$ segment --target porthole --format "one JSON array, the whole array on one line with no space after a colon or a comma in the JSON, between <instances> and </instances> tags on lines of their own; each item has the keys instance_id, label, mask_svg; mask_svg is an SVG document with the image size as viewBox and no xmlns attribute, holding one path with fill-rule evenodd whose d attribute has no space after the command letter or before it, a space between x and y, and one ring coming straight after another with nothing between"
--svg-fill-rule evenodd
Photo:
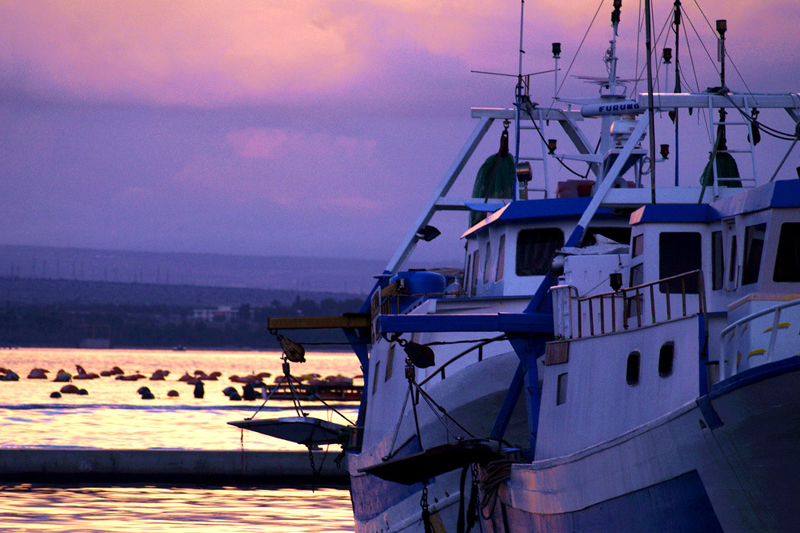
<instances>
[{"instance_id":1,"label":"porthole","mask_svg":"<svg viewBox=\"0 0 800 533\"><path fill-rule=\"evenodd\" d=\"M626 380L629 385L633 386L639 383L641 360L641 356L638 350L630 353L627 359Z\"/></svg>"},{"instance_id":2,"label":"porthole","mask_svg":"<svg viewBox=\"0 0 800 533\"><path fill-rule=\"evenodd\" d=\"M660 377L667 377L672 374L674 361L674 342L666 342L661 348L659 353L658 372Z\"/></svg>"}]
</instances>

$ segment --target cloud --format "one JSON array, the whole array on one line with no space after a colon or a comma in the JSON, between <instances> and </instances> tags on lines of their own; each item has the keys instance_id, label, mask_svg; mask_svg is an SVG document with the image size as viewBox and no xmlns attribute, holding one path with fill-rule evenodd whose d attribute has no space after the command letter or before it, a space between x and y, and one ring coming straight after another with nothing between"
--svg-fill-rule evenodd
<instances>
[{"instance_id":1,"label":"cloud","mask_svg":"<svg viewBox=\"0 0 800 533\"><path fill-rule=\"evenodd\" d=\"M289 141L289 135L283 130L271 128L247 128L247 129L231 132L227 135L227 144L231 146L237 156L244 159L271 159L279 156L283 147L284 149Z\"/></svg>"},{"instance_id":2,"label":"cloud","mask_svg":"<svg viewBox=\"0 0 800 533\"><path fill-rule=\"evenodd\" d=\"M365 169L360 174L374 173L379 165L376 140L321 132L271 128L245 128L229 132L217 151L196 156L177 173L173 183L195 194L217 195L223 194L244 203L258 199L278 206L301 205L303 210L346 211L351 209L376 210L385 204L369 197L374 187L364 183L363 176L354 177L353 169Z\"/></svg>"},{"instance_id":3,"label":"cloud","mask_svg":"<svg viewBox=\"0 0 800 533\"><path fill-rule=\"evenodd\" d=\"M325 105L325 99L360 93L368 98L381 98L373 83L390 76L392 83L404 87L399 94L422 88L410 74L393 75L397 66L425 72L441 72L443 60L466 72L464 65L493 63L491 59L514 51L516 9L499 0L478 3L371 0L356 1L290 0L267 2L260 0L119 0L76 1L68 0L5 0L0 3L0 60L5 67L4 84L23 94L45 99L209 108L237 105L262 104L275 101ZM500 34L509 46L495 46Z\"/></svg>"},{"instance_id":4,"label":"cloud","mask_svg":"<svg viewBox=\"0 0 800 533\"><path fill-rule=\"evenodd\" d=\"M267 2L262 0L36 0L3 0L0 4L0 61L4 66L2 81L7 88L39 98L168 106L216 107L276 102L315 105L314 99L357 95L370 101L381 98L380 89L388 89L396 98L425 94L428 84L420 82L420 72L430 79L446 71L466 73L470 68L516 72L519 3L496 0L466 3L454 0L339 0L287 0ZM550 68L549 42L563 41L565 58L571 58L597 6L593 0L546 0L526 5L526 71ZM755 43L766 48L763 42L780 39L782 46L798 51L790 26L800 13L797 3L789 0L761 4L754 14L750 5L712 0L705 7L709 20L728 14L731 43ZM609 6L600 11L593 33L598 37L586 45L593 62L606 46ZM623 47L635 42L637 11L632 5L623 8ZM707 33L703 17L688 5L699 31ZM667 15L667 8L656 11L657 27ZM764 36L762 28L770 27L770 36Z\"/></svg>"},{"instance_id":5,"label":"cloud","mask_svg":"<svg viewBox=\"0 0 800 533\"><path fill-rule=\"evenodd\" d=\"M0 54L4 63L21 78L25 89L35 92L55 91L77 98L205 107L258 100L264 97L294 92L319 92L349 81L359 68L363 56L351 46L359 24L358 16L331 10L332 5L322 1L296 2L264 2L253 0L157 0L153 1L125 0L86 2L51 0L33 1L5 1L0 7L3 30L0 34Z\"/></svg>"}]
</instances>

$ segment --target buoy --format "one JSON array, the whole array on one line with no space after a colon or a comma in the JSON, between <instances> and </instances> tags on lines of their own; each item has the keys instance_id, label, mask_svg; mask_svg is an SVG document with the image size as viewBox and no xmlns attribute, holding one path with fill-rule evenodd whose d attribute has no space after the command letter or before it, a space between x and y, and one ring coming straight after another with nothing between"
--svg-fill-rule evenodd
<instances>
[{"instance_id":1,"label":"buoy","mask_svg":"<svg viewBox=\"0 0 800 533\"><path fill-rule=\"evenodd\" d=\"M33 368L27 377L29 379L47 379L46 373L50 371L42 368Z\"/></svg>"},{"instance_id":2,"label":"buoy","mask_svg":"<svg viewBox=\"0 0 800 533\"><path fill-rule=\"evenodd\" d=\"M9 369L0 369L3 373L1 377L0 375L0 380L7 381L19 381L19 377L16 373Z\"/></svg>"},{"instance_id":3,"label":"buoy","mask_svg":"<svg viewBox=\"0 0 800 533\"><path fill-rule=\"evenodd\" d=\"M243 399L247 401L251 401L256 400L258 396L255 391L254 387L252 383L247 383L243 388L243 396L242 394Z\"/></svg>"}]
</instances>

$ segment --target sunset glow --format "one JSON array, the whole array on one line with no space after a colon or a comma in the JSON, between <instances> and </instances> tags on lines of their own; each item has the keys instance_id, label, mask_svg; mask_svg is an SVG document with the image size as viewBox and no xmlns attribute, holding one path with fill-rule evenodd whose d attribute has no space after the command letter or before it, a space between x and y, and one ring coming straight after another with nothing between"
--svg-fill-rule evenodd
<instances>
[{"instance_id":1,"label":"sunset glow","mask_svg":"<svg viewBox=\"0 0 800 533\"><path fill-rule=\"evenodd\" d=\"M513 99L513 79L473 74L469 70L516 72L520 2L496 0L478 3L369 0L354 2L174 1L112 1L84 2L1 0L0 5L0 74L3 98L0 104L0 222L4 228L4 243L170 251L174 250L269 255L277 250L289 254L387 258L434 184L439 180L471 128L470 106L507 107ZM800 55L793 25L800 17L800 5L788 0L758 4L715 1L683 3L693 25L686 25L694 62L690 82L701 90L718 83L711 59L716 49L706 19L728 18L727 47L735 63L728 78L733 89L796 91L800 73L784 59ZM571 61L600 2L545 0L525 3L525 72L551 69L550 42L562 42L562 94L583 94L587 88L573 75L602 75L600 59L608 44L610 4L602 7L575 63ZM624 2L620 35L621 76L632 78L644 59L636 52L639 3ZM552 76L533 78L533 99L543 102L552 97ZM655 5L656 28L660 29L673 2ZM462 231L462 218L445 223ZM368 235L353 228L369 228Z\"/></svg>"}]
</instances>

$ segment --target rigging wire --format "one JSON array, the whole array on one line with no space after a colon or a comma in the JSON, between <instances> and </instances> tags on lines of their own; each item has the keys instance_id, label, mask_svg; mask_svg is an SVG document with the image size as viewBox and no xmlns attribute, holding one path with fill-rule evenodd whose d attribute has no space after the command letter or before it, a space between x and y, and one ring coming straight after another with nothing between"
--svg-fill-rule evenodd
<instances>
[{"instance_id":1,"label":"rigging wire","mask_svg":"<svg viewBox=\"0 0 800 533\"><path fill-rule=\"evenodd\" d=\"M695 92L700 92L700 84L693 52L692 53L691 41L690 41L686 24L683 24L684 38L686 45L687 51L689 55L695 82L694 84ZM691 20L683 7L681 7L681 11L685 20L688 20L691 24ZM687 82L688 85L688 79Z\"/></svg>"},{"instance_id":2,"label":"rigging wire","mask_svg":"<svg viewBox=\"0 0 800 533\"><path fill-rule=\"evenodd\" d=\"M632 99L636 93L636 88L638 87L638 83L642 78L646 69L646 65L643 65L640 70L634 71L637 73L635 81L634 90L631 96ZM664 24L661 29L656 39L656 45L658 44L658 40L664 35L665 30L669 23L669 17L667 17ZM656 83L660 88L659 71L659 67L657 63L656 68ZM665 35L665 43L667 37Z\"/></svg>"},{"instance_id":3,"label":"rigging wire","mask_svg":"<svg viewBox=\"0 0 800 533\"><path fill-rule=\"evenodd\" d=\"M756 124L762 131L775 138L782 140L791 141L797 137L792 133L786 133L766 125L752 118L737 105L729 95L724 94L726 97L746 120L752 124ZM682 7L681 9L683 13L684 17L688 21L715 69L719 75L719 71L715 63L692 20ZM688 37L688 33L686 36L687 48L689 52L693 70L695 75L695 79L697 80L694 57L691 51ZM695 3L707 24L713 30L713 28L705 14L695 0ZM739 76L747 89L749 95L752 93L740 73ZM726 52L726 57L730 59L730 55ZM684 31L687 31L684 24ZM698 83L698 91L699 89L699 80ZM710 137L710 130L708 134Z\"/></svg>"},{"instance_id":4,"label":"rigging wire","mask_svg":"<svg viewBox=\"0 0 800 533\"><path fill-rule=\"evenodd\" d=\"M639 72L639 59L641 51L641 42L640 44L641 37L643 20L642 11L642 0L639 0L637 20L637 31L636 52L635 61L634 72ZM638 86L638 75L636 78L632 92L632 96L636 94Z\"/></svg>"},{"instance_id":5,"label":"rigging wire","mask_svg":"<svg viewBox=\"0 0 800 533\"><path fill-rule=\"evenodd\" d=\"M694 55L689 37L686 23L683 24L684 38L687 52L689 55L692 72L694 76L694 92L700 92L700 84L695 61ZM712 136L709 125L709 119L704 108L700 108L697 119L700 123L700 118L702 117L704 124L703 130L704 130L710 144L715 142ZM681 10L684 20L688 20L691 25L691 20L688 14L681 5ZM689 80L685 75L685 69L681 69L684 76L684 80L687 86L692 87L692 85Z\"/></svg>"},{"instance_id":6,"label":"rigging wire","mask_svg":"<svg viewBox=\"0 0 800 533\"><path fill-rule=\"evenodd\" d=\"M725 55L731 62L737 74L743 83L748 93L753 94L749 87L746 81L740 72L732 58L726 50ZM712 31L712 34L715 30L708 18L705 14L703 10L700 6L697 0L694 0L694 2L709 27Z\"/></svg>"},{"instance_id":7,"label":"rigging wire","mask_svg":"<svg viewBox=\"0 0 800 533\"><path fill-rule=\"evenodd\" d=\"M708 50L705 43L699 33L692 20L685 11L685 10L682 6L682 11L684 12L684 16L688 21L692 28L697 38L709 59L713 67L718 75L720 75L720 71L717 67L716 62L713 57Z\"/></svg>"},{"instance_id":8,"label":"rigging wire","mask_svg":"<svg viewBox=\"0 0 800 533\"><path fill-rule=\"evenodd\" d=\"M596 19L605 1L606 0L601 0L599 5L574 55L555 94L551 103L551 108L563 86L575 62Z\"/></svg>"},{"instance_id":9,"label":"rigging wire","mask_svg":"<svg viewBox=\"0 0 800 533\"><path fill-rule=\"evenodd\" d=\"M766 125L753 118L744 111L733 99L728 93L721 94L737 109L743 118L747 120L752 125L756 125L767 134L773 137L781 140L792 141L797 139L797 133L790 133L782 132Z\"/></svg>"},{"instance_id":10,"label":"rigging wire","mask_svg":"<svg viewBox=\"0 0 800 533\"><path fill-rule=\"evenodd\" d=\"M526 108L525 112L529 117L533 124L543 143L548 144L544 137L530 110ZM571 168L560 158L553 156L563 167L576 176L580 178L585 179L588 174L588 170L586 176L582 175Z\"/></svg>"}]
</instances>

